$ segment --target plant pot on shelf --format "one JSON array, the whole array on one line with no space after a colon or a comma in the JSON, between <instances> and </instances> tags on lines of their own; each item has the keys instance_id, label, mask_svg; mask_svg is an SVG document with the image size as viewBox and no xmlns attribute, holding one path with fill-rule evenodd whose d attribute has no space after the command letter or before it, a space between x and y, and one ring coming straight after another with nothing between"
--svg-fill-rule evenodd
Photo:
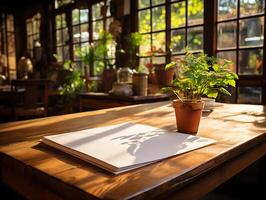
<instances>
[{"instance_id":1,"label":"plant pot on shelf","mask_svg":"<svg viewBox=\"0 0 266 200\"><path fill-rule=\"evenodd\" d=\"M187 101L173 100L173 106L175 110L176 119L177 129L179 132L191 134L196 134L198 131L198 129L202 113L203 108L204 106L204 102L202 101L195 101L197 102L191 101Z\"/></svg>"},{"instance_id":2,"label":"plant pot on shelf","mask_svg":"<svg viewBox=\"0 0 266 200\"><path fill-rule=\"evenodd\" d=\"M173 79L174 75L174 70L173 68L166 70L165 69L165 65L163 64L154 64L154 69L155 73L156 81L157 84L162 85L168 86L172 84Z\"/></svg>"}]
</instances>

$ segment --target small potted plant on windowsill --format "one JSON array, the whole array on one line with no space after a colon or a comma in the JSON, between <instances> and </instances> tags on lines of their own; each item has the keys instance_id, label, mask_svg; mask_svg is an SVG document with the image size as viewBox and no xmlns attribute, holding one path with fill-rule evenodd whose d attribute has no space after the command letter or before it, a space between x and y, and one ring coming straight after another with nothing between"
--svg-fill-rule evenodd
<instances>
[{"instance_id":1,"label":"small potted plant on windowsill","mask_svg":"<svg viewBox=\"0 0 266 200\"><path fill-rule=\"evenodd\" d=\"M239 77L234 73L229 71L228 68L231 62L227 60L223 60L223 64L219 64L217 59L213 57L208 57L206 54L202 53L199 55L194 55L187 49L185 49L185 55L177 59L177 60L166 65L166 69L174 68L176 71L176 77L173 81L173 85L170 87L166 87L162 89L165 91L172 91L176 95L177 99L173 100L173 106L175 110L177 127L178 131L191 134L195 134L197 133L200 120L204 103L201 99L204 96L211 98L216 98L219 92L230 96L230 94L227 89L230 86L235 87L235 80Z\"/></svg>"}]
</instances>

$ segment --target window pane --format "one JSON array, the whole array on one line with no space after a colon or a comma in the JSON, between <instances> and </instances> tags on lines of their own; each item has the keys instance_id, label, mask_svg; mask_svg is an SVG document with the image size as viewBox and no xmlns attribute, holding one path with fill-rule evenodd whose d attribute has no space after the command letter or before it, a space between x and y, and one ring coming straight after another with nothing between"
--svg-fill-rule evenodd
<instances>
[{"instance_id":1,"label":"window pane","mask_svg":"<svg viewBox=\"0 0 266 200\"><path fill-rule=\"evenodd\" d=\"M32 30L32 23L31 22L27 22L27 35L31 35L33 31Z\"/></svg>"},{"instance_id":2,"label":"window pane","mask_svg":"<svg viewBox=\"0 0 266 200\"><path fill-rule=\"evenodd\" d=\"M138 8L140 9L148 7L150 7L150 1L148 0L138 0Z\"/></svg>"},{"instance_id":3,"label":"window pane","mask_svg":"<svg viewBox=\"0 0 266 200\"><path fill-rule=\"evenodd\" d=\"M101 8L103 5L102 1L101 3L99 3L92 5L92 10L93 20L102 18L101 13Z\"/></svg>"},{"instance_id":4,"label":"window pane","mask_svg":"<svg viewBox=\"0 0 266 200\"><path fill-rule=\"evenodd\" d=\"M180 2L179 2L171 4L171 28L176 28L180 27L185 26L186 20L186 2L184 1Z\"/></svg>"},{"instance_id":5,"label":"window pane","mask_svg":"<svg viewBox=\"0 0 266 200\"><path fill-rule=\"evenodd\" d=\"M57 30L56 33L56 44L57 46L62 44L62 39L61 30Z\"/></svg>"},{"instance_id":6,"label":"window pane","mask_svg":"<svg viewBox=\"0 0 266 200\"><path fill-rule=\"evenodd\" d=\"M68 46L64 46L63 48L64 52L63 53L63 57L64 61L70 59L69 54L69 47Z\"/></svg>"},{"instance_id":7,"label":"window pane","mask_svg":"<svg viewBox=\"0 0 266 200\"><path fill-rule=\"evenodd\" d=\"M63 30L63 43L66 44L69 42L69 37L68 30L69 29L65 28Z\"/></svg>"},{"instance_id":8,"label":"window pane","mask_svg":"<svg viewBox=\"0 0 266 200\"><path fill-rule=\"evenodd\" d=\"M218 18L219 22L221 20L227 19L234 18L237 16L237 4L238 0L218 0Z\"/></svg>"},{"instance_id":9,"label":"window pane","mask_svg":"<svg viewBox=\"0 0 266 200\"><path fill-rule=\"evenodd\" d=\"M263 45L264 33L264 17L259 17L261 18L253 18L242 20L239 21L240 26L239 37L239 45L242 46L250 46Z\"/></svg>"},{"instance_id":10,"label":"window pane","mask_svg":"<svg viewBox=\"0 0 266 200\"><path fill-rule=\"evenodd\" d=\"M80 27L78 24L77 26L73 26L72 31L73 29L73 42L75 43L80 42Z\"/></svg>"},{"instance_id":11,"label":"window pane","mask_svg":"<svg viewBox=\"0 0 266 200\"><path fill-rule=\"evenodd\" d=\"M240 0L240 16L246 16L256 14L262 13L264 12L265 4L265 0Z\"/></svg>"},{"instance_id":12,"label":"window pane","mask_svg":"<svg viewBox=\"0 0 266 200\"><path fill-rule=\"evenodd\" d=\"M235 48L236 46L236 39L237 29L236 31L237 26L236 22L225 22L227 23L222 23L218 24L218 49L229 48Z\"/></svg>"},{"instance_id":13,"label":"window pane","mask_svg":"<svg viewBox=\"0 0 266 200\"><path fill-rule=\"evenodd\" d=\"M152 29L153 31L164 30L165 28L166 23L165 18L165 6L159 6L161 7L156 7L152 9Z\"/></svg>"},{"instance_id":14,"label":"window pane","mask_svg":"<svg viewBox=\"0 0 266 200\"><path fill-rule=\"evenodd\" d=\"M61 20L61 15L57 15L56 18L56 29L61 28L62 27Z\"/></svg>"},{"instance_id":15,"label":"window pane","mask_svg":"<svg viewBox=\"0 0 266 200\"><path fill-rule=\"evenodd\" d=\"M79 24L79 10L78 9L74 9L72 12L72 23L73 25L78 24Z\"/></svg>"},{"instance_id":16,"label":"window pane","mask_svg":"<svg viewBox=\"0 0 266 200\"><path fill-rule=\"evenodd\" d=\"M80 50L80 44L74 44L73 47L73 51L76 52L79 48ZM80 59L80 57L76 55L78 54L74 53L74 61L79 61Z\"/></svg>"},{"instance_id":17,"label":"window pane","mask_svg":"<svg viewBox=\"0 0 266 200\"><path fill-rule=\"evenodd\" d=\"M65 14L60 15L62 16L62 20L61 23L62 27L66 27L66 18Z\"/></svg>"},{"instance_id":18,"label":"window pane","mask_svg":"<svg viewBox=\"0 0 266 200\"><path fill-rule=\"evenodd\" d=\"M94 75L101 75L104 69L104 62L102 61L95 61L94 64Z\"/></svg>"},{"instance_id":19,"label":"window pane","mask_svg":"<svg viewBox=\"0 0 266 200\"><path fill-rule=\"evenodd\" d=\"M188 31L188 45L191 50L202 50L203 48L203 27L197 27L193 28L189 28Z\"/></svg>"},{"instance_id":20,"label":"window pane","mask_svg":"<svg viewBox=\"0 0 266 200\"><path fill-rule=\"evenodd\" d=\"M152 57L152 63L155 64L165 64L166 62L166 58L164 57Z\"/></svg>"},{"instance_id":21,"label":"window pane","mask_svg":"<svg viewBox=\"0 0 266 200\"><path fill-rule=\"evenodd\" d=\"M262 70L263 50L257 49L259 50L243 50L239 52L239 74L244 75L257 75L262 74Z\"/></svg>"},{"instance_id":22,"label":"window pane","mask_svg":"<svg viewBox=\"0 0 266 200\"><path fill-rule=\"evenodd\" d=\"M185 45L185 29L178 29L180 30L175 30L171 31L171 45L170 47L172 51L172 53L177 53L182 52L182 51L185 47L186 43Z\"/></svg>"},{"instance_id":23,"label":"window pane","mask_svg":"<svg viewBox=\"0 0 266 200\"><path fill-rule=\"evenodd\" d=\"M166 0L152 0L152 4L153 6L156 5L165 3ZM147 1L149 0L145 0Z\"/></svg>"},{"instance_id":24,"label":"window pane","mask_svg":"<svg viewBox=\"0 0 266 200\"><path fill-rule=\"evenodd\" d=\"M106 30L109 30L110 24L114 21L112 17L111 18L107 18L106 21Z\"/></svg>"},{"instance_id":25,"label":"window pane","mask_svg":"<svg viewBox=\"0 0 266 200\"><path fill-rule=\"evenodd\" d=\"M150 18L151 20L150 10L142 10L144 11L140 11L139 14L139 32L142 33L149 32L151 31Z\"/></svg>"},{"instance_id":26,"label":"window pane","mask_svg":"<svg viewBox=\"0 0 266 200\"><path fill-rule=\"evenodd\" d=\"M261 87L239 87L238 90L238 97L237 101L238 103L249 104L261 104L262 98L262 91Z\"/></svg>"},{"instance_id":27,"label":"window pane","mask_svg":"<svg viewBox=\"0 0 266 200\"><path fill-rule=\"evenodd\" d=\"M88 24L83 24L80 26L81 30L81 42L84 42L89 40L89 39Z\"/></svg>"},{"instance_id":28,"label":"window pane","mask_svg":"<svg viewBox=\"0 0 266 200\"><path fill-rule=\"evenodd\" d=\"M139 48L139 52L141 56L146 56L151 54L151 35L149 34L145 35L143 35L142 38L142 42Z\"/></svg>"},{"instance_id":29,"label":"window pane","mask_svg":"<svg viewBox=\"0 0 266 200\"><path fill-rule=\"evenodd\" d=\"M59 62L63 61L63 53L62 55L63 52L62 47L57 47L57 58Z\"/></svg>"},{"instance_id":30,"label":"window pane","mask_svg":"<svg viewBox=\"0 0 266 200\"><path fill-rule=\"evenodd\" d=\"M146 57L144 58L140 58L139 61L139 66L145 66L148 70L150 73L152 69L151 60L151 58L150 57Z\"/></svg>"},{"instance_id":31,"label":"window pane","mask_svg":"<svg viewBox=\"0 0 266 200\"><path fill-rule=\"evenodd\" d=\"M102 34L104 30L103 29L103 21L97 21L93 22L93 40L95 40L99 39L100 35Z\"/></svg>"},{"instance_id":32,"label":"window pane","mask_svg":"<svg viewBox=\"0 0 266 200\"><path fill-rule=\"evenodd\" d=\"M165 32L159 32L161 33L156 33L152 34L152 50L155 51L156 51L156 55L163 54L165 54Z\"/></svg>"},{"instance_id":33,"label":"window pane","mask_svg":"<svg viewBox=\"0 0 266 200\"><path fill-rule=\"evenodd\" d=\"M218 52L217 55L218 58L229 60L233 62L232 65L229 66L229 70L233 72L236 72L236 51L228 51L224 52ZM223 61L221 60L218 61L220 62L218 63L223 64Z\"/></svg>"},{"instance_id":34,"label":"window pane","mask_svg":"<svg viewBox=\"0 0 266 200\"><path fill-rule=\"evenodd\" d=\"M80 21L81 23L88 22L88 9L81 9L80 12Z\"/></svg>"},{"instance_id":35,"label":"window pane","mask_svg":"<svg viewBox=\"0 0 266 200\"><path fill-rule=\"evenodd\" d=\"M190 25L199 24L203 24L203 19L204 13L203 15L204 9L204 0L189 0L188 3L188 24Z\"/></svg>"}]
</instances>

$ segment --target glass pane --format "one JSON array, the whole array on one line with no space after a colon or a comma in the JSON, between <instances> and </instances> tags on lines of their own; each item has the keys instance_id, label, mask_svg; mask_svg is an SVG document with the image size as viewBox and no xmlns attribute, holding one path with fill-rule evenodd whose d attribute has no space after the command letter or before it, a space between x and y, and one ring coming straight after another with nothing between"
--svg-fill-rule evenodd
<instances>
[{"instance_id":1,"label":"glass pane","mask_svg":"<svg viewBox=\"0 0 266 200\"><path fill-rule=\"evenodd\" d=\"M107 48L108 50L107 55L108 59L110 59L115 58L116 48L116 42L113 40L108 40L107 43Z\"/></svg>"},{"instance_id":2,"label":"glass pane","mask_svg":"<svg viewBox=\"0 0 266 200\"><path fill-rule=\"evenodd\" d=\"M223 60L220 60L223 59L224 59L232 61L232 65L229 66L229 70L233 72L236 72L236 51L227 51L225 52L218 52L217 55L218 58L221 58L219 61L220 64L223 64Z\"/></svg>"},{"instance_id":3,"label":"glass pane","mask_svg":"<svg viewBox=\"0 0 266 200\"><path fill-rule=\"evenodd\" d=\"M79 10L78 9L74 9L72 12L72 23L73 25L78 24L79 24Z\"/></svg>"},{"instance_id":4,"label":"glass pane","mask_svg":"<svg viewBox=\"0 0 266 200\"><path fill-rule=\"evenodd\" d=\"M61 15L57 15L56 18L56 29L61 28L62 27L61 20Z\"/></svg>"},{"instance_id":5,"label":"glass pane","mask_svg":"<svg viewBox=\"0 0 266 200\"><path fill-rule=\"evenodd\" d=\"M151 35L149 34L145 34L147 35L143 35L142 38L142 42L139 48L139 53L142 57L143 56L151 55Z\"/></svg>"},{"instance_id":6,"label":"glass pane","mask_svg":"<svg viewBox=\"0 0 266 200\"><path fill-rule=\"evenodd\" d=\"M65 14L60 15L62 16L62 22L61 20L62 26L62 27L66 27L66 18Z\"/></svg>"},{"instance_id":7,"label":"glass pane","mask_svg":"<svg viewBox=\"0 0 266 200\"><path fill-rule=\"evenodd\" d=\"M258 75L262 74L263 69L262 71L263 65L262 67L263 55L263 50L259 49L257 50L243 50L239 52L239 74L244 75Z\"/></svg>"},{"instance_id":8,"label":"glass pane","mask_svg":"<svg viewBox=\"0 0 266 200\"><path fill-rule=\"evenodd\" d=\"M167 1L165 0L152 0L152 6L165 3ZM145 0L147 1L149 0Z\"/></svg>"},{"instance_id":9,"label":"glass pane","mask_svg":"<svg viewBox=\"0 0 266 200\"><path fill-rule=\"evenodd\" d=\"M92 10L93 20L102 18L101 13L101 7L103 6L103 2L99 3L92 5Z\"/></svg>"},{"instance_id":10,"label":"glass pane","mask_svg":"<svg viewBox=\"0 0 266 200\"><path fill-rule=\"evenodd\" d=\"M140 11L139 14L139 32L142 33L150 32L151 30L151 24L150 24L151 22L150 21L151 17L150 10L142 10L144 11Z\"/></svg>"},{"instance_id":11,"label":"glass pane","mask_svg":"<svg viewBox=\"0 0 266 200\"><path fill-rule=\"evenodd\" d=\"M166 62L166 58L164 57L152 57L152 63L155 64L165 64Z\"/></svg>"},{"instance_id":12,"label":"glass pane","mask_svg":"<svg viewBox=\"0 0 266 200\"><path fill-rule=\"evenodd\" d=\"M262 98L262 88L260 87L239 87L238 90L238 97L237 101L238 103L249 104L261 104Z\"/></svg>"},{"instance_id":13,"label":"glass pane","mask_svg":"<svg viewBox=\"0 0 266 200\"><path fill-rule=\"evenodd\" d=\"M56 33L56 42L57 46L62 44L62 39L61 30L57 30Z\"/></svg>"},{"instance_id":14,"label":"glass pane","mask_svg":"<svg viewBox=\"0 0 266 200\"><path fill-rule=\"evenodd\" d=\"M184 1L180 2L179 2L171 4L171 28L176 28L180 27L185 26L186 22L186 2Z\"/></svg>"},{"instance_id":15,"label":"glass pane","mask_svg":"<svg viewBox=\"0 0 266 200\"><path fill-rule=\"evenodd\" d=\"M159 32L161 33L156 33L152 34L152 50L155 54L156 55L166 54L165 53L165 43L166 39L165 36L165 32Z\"/></svg>"},{"instance_id":16,"label":"glass pane","mask_svg":"<svg viewBox=\"0 0 266 200\"><path fill-rule=\"evenodd\" d=\"M30 35L27 39L27 48L29 49L33 49L33 37L31 36Z\"/></svg>"},{"instance_id":17,"label":"glass pane","mask_svg":"<svg viewBox=\"0 0 266 200\"><path fill-rule=\"evenodd\" d=\"M188 24L190 25L199 24L203 24L204 8L204 0L189 0L188 3Z\"/></svg>"},{"instance_id":18,"label":"glass pane","mask_svg":"<svg viewBox=\"0 0 266 200\"><path fill-rule=\"evenodd\" d=\"M78 48L79 50L80 48L80 44L74 44L73 47L73 51L76 52ZM80 59L79 55L78 57L76 53L74 53L74 59L75 61L79 61Z\"/></svg>"},{"instance_id":19,"label":"glass pane","mask_svg":"<svg viewBox=\"0 0 266 200\"><path fill-rule=\"evenodd\" d=\"M63 31L63 43L66 44L68 43L69 39L68 29L66 28L65 28L61 31Z\"/></svg>"},{"instance_id":20,"label":"glass pane","mask_svg":"<svg viewBox=\"0 0 266 200\"><path fill-rule=\"evenodd\" d=\"M32 33L32 23L28 22L27 25L27 35L31 35Z\"/></svg>"},{"instance_id":21,"label":"glass pane","mask_svg":"<svg viewBox=\"0 0 266 200\"><path fill-rule=\"evenodd\" d=\"M60 62L63 61L63 51L62 47L57 47L57 58L58 60L56 61Z\"/></svg>"},{"instance_id":22,"label":"glass pane","mask_svg":"<svg viewBox=\"0 0 266 200\"><path fill-rule=\"evenodd\" d=\"M89 40L89 39L88 24L83 24L80 26L81 30L81 42L84 42Z\"/></svg>"},{"instance_id":23,"label":"glass pane","mask_svg":"<svg viewBox=\"0 0 266 200\"><path fill-rule=\"evenodd\" d=\"M153 31L164 30L165 28L166 23L165 18L165 6L159 6L161 7L156 7L152 9L152 29Z\"/></svg>"},{"instance_id":24,"label":"glass pane","mask_svg":"<svg viewBox=\"0 0 266 200\"><path fill-rule=\"evenodd\" d=\"M240 0L240 16L246 16L256 14L262 13L264 12L265 4L265 0Z\"/></svg>"},{"instance_id":25,"label":"glass pane","mask_svg":"<svg viewBox=\"0 0 266 200\"><path fill-rule=\"evenodd\" d=\"M64 52L63 53L63 57L64 61L70 59L69 54L69 47L68 46L64 46L63 48Z\"/></svg>"},{"instance_id":26,"label":"glass pane","mask_svg":"<svg viewBox=\"0 0 266 200\"><path fill-rule=\"evenodd\" d=\"M141 66L145 66L150 73L152 70L151 58L150 57L146 57L144 58L140 58L139 60L139 64L140 68Z\"/></svg>"},{"instance_id":27,"label":"glass pane","mask_svg":"<svg viewBox=\"0 0 266 200\"><path fill-rule=\"evenodd\" d=\"M97 21L93 22L93 40L95 40L99 39L99 38L103 32L104 31L103 28L103 21Z\"/></svg>"},{"instance_id":28,"label":"glass pane","mask_svg":"<svg viewBox=\"0 0 266 200\"><path fill-rule=\"evenodd\" d=\"M263 45L264 33L264 17L259 17L261 18L253 18L242 20L239 21L240 26L239 37L239 45L243 47L244 46L252 46Z\"/></svg>"},{"instance_id":29,"label":"glass pane","mask_svg":"<svg viewBox=\"0 0 266 200\"><path fill-rule=\"evenodd\" d=\"M227 23L222 23L218 24L218 44L217 48L219 49L228 48L232 48L236 47L237 25L236 22L225 22Z\"/></svg>"},{"instance_id":30,"label":"glass pane","mask_svg":"<svg viewBox=\"0 0 266 200\"><path fill-rule=\"evenodd\" d=\"M81 23L88 22L88 9L81 9L80 12L80 21Z\"/></svg>"},{"instance_id":31,"label":"glass pane","mask_svg":"<svg viewBox=\"0 0 266 200\"><path fill-rule=\"evenodd\" d=\"M7 15L7 21L6 19L7 25L7 31L13 32L14 30L14 23L13 16L11 15Z\"/></svg>"},{"instance_id":32,"label":"glass pane","mask_svg":"<svg viewBox=\"0 0 266 200\"><path fill-rule=\"evenodd\" d=\"M180 30L175 30L171 31L171 43L170 47L172 51L172 53L177 53L182 52L182 51L185 47L186 43L185 42L185 29L178 29Z\"/></svg>"},{"instance_id":33,"label":"glass pane","mask_svg":"<svg viewBox=\"0 0 266 200\"><path fill-rule=\"evenodd\" d=\"M107 18L106 21L106 30L109 30L110 24L114 21L112 17L111 18Z\"/></svg>"},{"instance_id":34,"label":"glass pane","mask_svg":"<svg viewBox=\"0 0 266 200\"><path fill-rule=\"evenodd\" d=\"M148 7L150 7L150 1L148 0L138 0L138 8L140 9Z\"/></svg>"},{"instance_id":35,"label":"glass pane","mask_svg":"<svg viewBox=\"0 0 266 200\"><path fill-rule=\"evenodd\" d=\"M202 50L203 48L203 27L197 27L193 28L189 28L188 31L188 42L187 40L188 45L191 50Z\"/></svg>"},{"instance_id":36,"label":"glass pane","mask_svg":"<svg viewBox=\"0 0 266 200\"><path fill-rule=\"evenodd\" d=\"M95 61L94 64L94 75L101 75L104 69L104 62L102 61Z\"/></svg>"},{"instance_id":37,"label":"glass pane","mask_svg":"<svg viewBox=\"0 0 266 200\"><path fill-rule=\"evenodd\" d=\"M80 42L80 35L81 37L80 31L80 27L78 24L77 26L73 26L72 28L73 32L73 42L75 43Z\"/></svg>"},{"instance_id":38,"label":"glass pane","mask_svg":"<svg viewBox=\"0 0 266 200\"><path fill-rule=\"evenodd\" d=\"M218 21L227 19L236 18L237 14L237 6L238 0L218 0Z\"/></svg>"}]
</instances>

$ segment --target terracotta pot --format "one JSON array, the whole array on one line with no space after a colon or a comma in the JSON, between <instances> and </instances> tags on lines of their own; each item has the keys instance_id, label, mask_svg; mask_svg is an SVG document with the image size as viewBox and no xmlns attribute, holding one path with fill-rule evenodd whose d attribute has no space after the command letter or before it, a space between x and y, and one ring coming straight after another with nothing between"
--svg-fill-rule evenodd
<instances>
[{"instance_id":1,"label":"terracotta pot","mask_svg":"<svg viewBox=\"0 0 266 200\"><path fill-rule=\"evenodd\" d=\"M154 65L155 67L155 75L157 83L157 84L161 85L165 85L168 86L172 84L174 74L174 70L173 68L166 70L165 69L165 65Z\"/></svg>"},{"instance_id":2,"label":"terracotta pot","mask_svg":"<svg viewBox=\"0 0 266 200\"><path fill-rule=\"evenodd\" d=\"M198 131L198 129L202 113L203 108L204 106L204 102L202 101L192 102L188 101L186 102L182 102L178 100L173 100L173 106L175 110L176 119L177 129L179 132L191 134L196 134Z\"/></svg>"}]
</instances>

